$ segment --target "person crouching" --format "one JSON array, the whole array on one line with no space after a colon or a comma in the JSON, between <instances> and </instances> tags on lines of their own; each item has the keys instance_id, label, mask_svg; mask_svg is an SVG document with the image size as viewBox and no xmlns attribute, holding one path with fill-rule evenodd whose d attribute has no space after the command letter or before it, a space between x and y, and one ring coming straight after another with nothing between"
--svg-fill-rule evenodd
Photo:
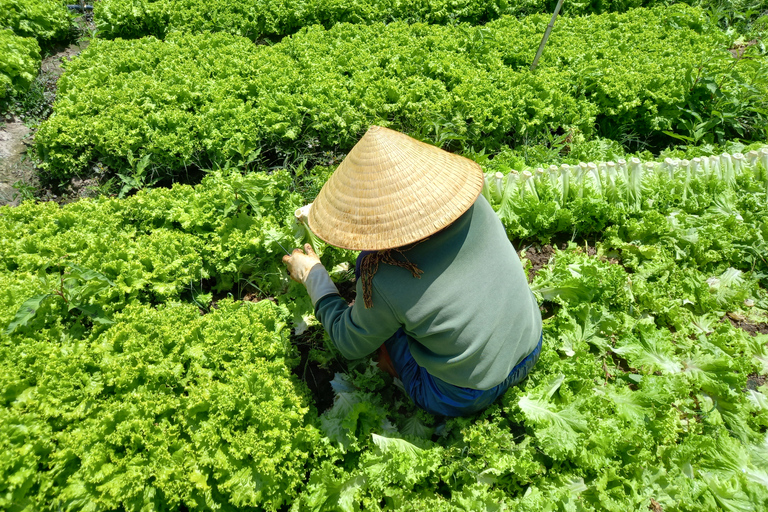
<instances>
[{"instance_id":1,"label":"person crouching","mask_svg":"<svg viewBox=\"0 0 768 512\"><path fill-rule=\"evenodd\" d=\"M309 244L282 258L292 278L306 286L318 319L341 354L351 360L379 351L379 367L401 380L408 396L420 407L433 414L455 417L473 414L489 406L510 387L524 379L538 360L542 344L542 318L517 254L495 212L482 194L483 172L477 163L387 128L372 126L353 148L320 191L309 212L308 225L315 235L333 246L361 251L356 263L356 299L352 307L343 299Z\"/></svg>"}]
</instances>

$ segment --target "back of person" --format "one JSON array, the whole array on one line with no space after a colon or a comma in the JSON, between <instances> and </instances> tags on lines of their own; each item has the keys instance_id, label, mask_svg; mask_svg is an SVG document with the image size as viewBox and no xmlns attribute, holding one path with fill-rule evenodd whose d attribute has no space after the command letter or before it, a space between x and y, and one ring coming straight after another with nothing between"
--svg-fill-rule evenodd
<instances>
[{"instance_id":1,"label":"back of person","mask_svg":"<svg viewBox=\"0 0 768 512\"><path fill-rule=\"evenodd\" d=\"M418 280L403 268L381 264L373 279L373 308L384 301L392 308L408 337L413 358L431 374L453 385L478 389L488 389L501 383L515 366L537 346L541 331L541 316L519 259L498 218L482 194L467 212L448 227L395 256L405 258L423 271Z\"/></svg>"},{"instance_id":2,"label":"back of person","mask_svg":"<svg viewBox=\"0 0 768 512\"><path fill-rule=\"evenodd\" d=\"M357 264L357 298L351 307L341 296L309 244L284 257L291 278L305 285L317 317L342 355L353 360L378 352L378 367L401 380L406 394L419 406L435 415L454 416L469 415L486 408L509 388L524 379L537 362L542 346L540 311L526 281L522 265L501 224L481 192L484 180L479 164L386 128L372 126L345 158L321 190L308 213L308 224L317 237L337 247L362 251Z\"/></svg>"}]
</instances>

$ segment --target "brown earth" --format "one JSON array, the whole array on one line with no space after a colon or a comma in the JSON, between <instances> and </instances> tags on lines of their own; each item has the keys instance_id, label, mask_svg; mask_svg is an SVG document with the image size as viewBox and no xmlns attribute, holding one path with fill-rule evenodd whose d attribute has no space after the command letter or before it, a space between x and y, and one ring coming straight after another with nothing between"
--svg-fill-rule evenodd
<instances>
[{"instance_id":1,"label":"brown earth","mask_svg":"<svg viewBox=\"0 0 768 512\"><path fill-rule=\"evenodd\" d=\"M356 280L347 280L349 281L339 282L335 283L340 295L347 301L350 306L354 304L356 296Z\"/></svg>"},{"instance_id":2,"label":"brown earth","mask_svg":"<svg viewBox=\"0 0 768 512\"><path fill-rule=\"evenodd\" d=\"M44 59L41 64L41 74L57 81L63 73L62 63L67 62L73 59L86 49L89 43L85 40L80 42L54 49L54 53Z\"/></svg>"},{"instance_id":3,"label":"brown earth","mask_svg":"<svg viewBox=\"0 0 768 512\"><path fill-rule=\"evenodd\" d=\"M531 262L531 267L527 270L529 283L531 283L538 272L548 264L555 251L555 246L548 244L543 246L535 245L528 247L522 255ZM587 245L585 246L579 246L577 250L583 252L590 256L595 256L597 253L597 248L593 245ZM601 255L601 261L606 261L615 264L620 264L619 260L615 258L608 258ZM567 248L567 243L555 244L560 245L560 249L563 250Z\"/></svg>"},{"instance_id":4,"label":"brown earth","mask_svg":"<svg viewBox=\"0 0 768 512\"><path fill-rule=\"evenodd\" d=\"M760 334L768 334L768 323L758 323L756 324L748 322L744 319L734 318L728 315L723 318L723 322L726 319L735 327L739 328L745 331L749 334L753 336Z\"/></svg>"},{"instance_id":5,"label":"brown earth","mask_svg":"<svg viewBox=\"0 0 768 512\"><path fill-rule=\"evenodd\" d=\"M27 147L31 142L31 129L26 126L14 116L11 121L6 122L0 129L0 206L9 204L14 206L19 203L21 196L18 189L13 185L20 182L36 189L38 185L35 166L26 156Z\"/></svg>"},{"instance_id":6,"label":"brown earth","mask_svg":"<svg viewBox=\"0 0 768 512\"><path fill-rule=\"evenodd\" d=\"M748 48L757 44L759 42L756 40L752 40L747 42L736 44L729 49L729 51L735 59L741 59L744 55Z\"/></svg>"},{"instance_id":7,"label":"brown earth","mask_svg":"<svg viewBox=\"0 0 768 512\"><path fill-rule=\"evenodd\" d=\"M306 383L313 398L319 414L333 405L335 394L330 383L337 372L346 372L346 365L343 360L333 359L327 366L323 366L310 358L310 353L313 348L322 348L322 326L313 326L300 335L292 334L291 339L298 349L300 354L300 362L291 372Z\"/></svg>"},{"instance_id":8,"label":"brown earth","mask_svg":"<svg viewBox=\"0 0 768 512\"><path fill-rule=\"evenodd\" d=\"M531 267L528 268L528 279L529 283L532 282L535 276L541 269L547 265L555 250L552 245L546 245L542 247L540 246L530 247L526 250L524 255L531 263Z\"/></svg>"},{"instance_id":9,"label":"brown earth","mask_svg":"<svg viewBox=\"0 0 768 512\"><path fill-rule=\"evenodd\" d=\"M747 385L747 389L755 390L759 387L765 385L768 378L764 375L754 374L748 375Z\"/></svg>"}]
</instances>

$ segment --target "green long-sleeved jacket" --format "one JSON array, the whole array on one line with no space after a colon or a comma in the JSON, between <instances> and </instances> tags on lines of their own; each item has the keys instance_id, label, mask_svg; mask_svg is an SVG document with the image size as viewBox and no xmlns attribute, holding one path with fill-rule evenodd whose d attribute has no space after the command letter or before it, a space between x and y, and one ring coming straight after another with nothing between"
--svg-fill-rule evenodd
<instances>
[{"instance_id":1,"label":"green long-sleeved jacket","mask_svg":"<svg viewBox=\"0 0 768 512\"><path fill-rule=\"evenodd\" d=\"M367 309L362 299L362 278L357 283L357 299L351 308L339 295L329 295L320 299L315 306L316 315L341 353L351 359L363 357L373 352L401 327L408 336L410 349L415 361L432 375L452 385L482 390L492 388L504 380L515 365L536 348L541 332L541 315L519 259L498 218L485 198L481 195L469 210L451 225L406 251L404 255L424 272L420 278L414 278L409 270L381 263L373 279L372 307Z\"/></svg>"}]
</instances>

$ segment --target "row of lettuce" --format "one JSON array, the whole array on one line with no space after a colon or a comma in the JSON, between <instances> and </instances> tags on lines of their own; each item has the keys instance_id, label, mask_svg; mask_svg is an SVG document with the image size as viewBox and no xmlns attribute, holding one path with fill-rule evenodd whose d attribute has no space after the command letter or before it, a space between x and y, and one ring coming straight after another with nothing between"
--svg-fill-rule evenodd
<instances>
[{"instance_id":1,"label":"row of lettuce","mask_svg":"<svg viewBox=\"0 0 768 512\"><path fill-rule=\"evenodd\" d=\"M658 504L668 511L764 509L768 504L768 390L762 380L768 373L768 336L751 336L728 321L759 323L768 321L766 169L759 156L730 172L708 155L707 171L691 177L680 162L643 162L639 188L619 171L615 197L608 197L587 177L563 197L562 184L537 171L536 196L500 162L489 162L486 192L511 235L546 240L578 231L585 239L601 236L593 251L571 244L535 275L531 288L548 311L541 360L528 380L478 417L441 421L417 410L367 359L349 362L349 372L334 379L335 405L318 412L304 383L289 325L310 311L304 291L288 279L281 264L282 248L298 245L305 234L292 225L293 211L312 197L332 169L296 181L290 173L211 173L200 185L142 191L127 199L102 198L65 205L29 202L0 209L0 469L0 508L12 510L279 510L289 506L294 510L540 510L544 508L624 511ZM325 266L341 277L357 254L320 246ZM316 360L333 360L334 352L327 339L313 348ZM270 300L240 301L245 293ZM499 195L495 172L500 172L504 190Z\"/></svg>"},{"instance_id":2,"label":"row of lettuce","mask_svg":"<svg viewBox=\"0 0 768 512\"><path fill-rule=\"evenodd\" d=\"M55 43L64 41L71 37L72 19L64 3L57 0L0 0L0 101L24 92L38 75L41 58L41 48L49 48Z\"/></svg>"},{"instance_id":3,"label":"row of lettuce","mask_svg":"<svg viewBox=\"0 0 768 512\"><path fill-rule=\"evenodd\" d=\"M2 404L0 408L0 508L7 510L145 510L238 508L256 507L275 510L296 495L310 462L322 444L318 430L312 426L308 391L290 372L297 363L283 309L266 300L256 304L221 300L211 313L201 317L201 307L208 311L213 290L234 290L238 281L259 277L259 283L276 295L289 287L269 237L285 238L281 217L301 203L288 190L288 173L222 180L213 177L196 188L160 189L125 200L83 201L61 208L53 203L4 208L0 220L4 248L1 252L2 324L6 328L0 345Z\"/></svg>"},{"instance_id":4,"label":"row of lettuce","mask_svg":"<svg viewBox=\"0 0 768 512\"><path fill-rule=\"evenodd\" d=\"M513 168L518 162L498 158L488 164L483 195L493 205L511 237L518 239L535 238L543 244L570 225L574 236L583 236L601 232L608 226L617 222L624 211L678 208L688 214L699 215L712 211L734 216L739 220L744 220L738 212L736 190L747 190L756 194L749 197L750 202L762 197L764 206L768 206L768 148L756 144L754 149L740 147L746 154L739 152L687 157L683 154L671 155L661 161L619 158L616 162L580 162L576 165L563 164L519 171Z\"/></svg>"},{"instance_id":5,"label":"row of lettuce","mask_svg":"<svg viewBox=\"0 0 768 512\"><path fill-rule=\"evenodd\" d=\"M0 100L7 98L19 92L27 90L36 77L39 69L41 60L40 53L40 47L34 38L21 37L8 30L0 29Z\"/></svg>"},{"instance_id":6,"label":"row of lettuce","mask_svg":"<svg viewBox=\"0 0 768 512\"><path fill-rule=\"evenodd\" d=\"M99 38L130 38L153 36L162 39L172 32L193 33L223 32L257 41L267 38L278 40L305 27L317 25L329 28L338 23L368 24L394 21L448 25L462 23L477 26L504 16L524 17L531 14L552 12L556 2L552 0L500 0L492 2L473 0L452 1L432 0L419 3L381 1L377 3L351 1L339 2L324 0L309 2L290 0L278 2L259 0L240 2L204 2L200 0L102 0L94 3L94 20ZM32 37L44 50L56 43L71 40L73 36L73 21L65 6L65 0L1 0L0 5L0 88L0 99L23 93L30 85L29 75L36 75L40 60L31 56ZM737 0L716 6L706 0L681 2L710 9L715 22L731 27L735 24L748 25L748 29L741 27L739 31L747 30L751 35L762 33L761 20L768 19L758 6L750 0ZM621 0L565 4L562 10L563 15L573 16L626 11L635 8L670 4L653 0ZM720 20L724 12L728 20Z\"/></svg>"},{"instance_id":7,"label":"row of lettuce","mask_svg":"<svg viewBox=\"0 0 768 512\"><path fill-rule=\"evenodd\" d=\"M35 39L44 46L65 40L68 36L72 26L71 17L66 7L66 2L55 0L0 0L0 28L12 30L16 34L23 37L30 37Z\"/></svg>"},{"instance_id":8,"label":"row of lettuce","mask_svg":"<svg viewBox=\"0 0 768 512\"><path fill-rule=\"evenodd\" d=\"M334 379L335 403L327 412L315 410L288 327L312 315L306 294L288 279L280 262L283 247L297 246L307 234L292 224L294 209L310 201L332 168L248 174L213 172L198 185L144 191L126 199L100 198L60 207L51 203L0 209L0 454L0 509L19 510L435 510L747 510L768 508L768 387L768 338L749 335L729 322L767 322L768 172L760 144L727 143L731 153L713 155L711 146L667 152L668 161L621 161L627 139L660 140L668 130L698 143L765 139L766 61L755 53L737 60L727 51L732 41L700 10L677 6L563 21L538 74L524 74L548 18L502 19L481 27L391 24L308 29L273 46L254 46L247 37L172 34L164 40L98 41L63 77L56 113L36 137L46 174L63 181L99 160L118 172L175 176L183 169L291 161L321 163L348 149L372 121L473 154L487 170L486 195L512 238L548 242L558 236L600 239L593 251L570 244L536 275L531 286L548 313L542 359L529 379L480 416L443 422L420 412L366 360L349 363L349 372ZM549 139L556 132L573 152L565 165L526 168L511 152L487 158L504 146ZM345 278L356 253L318 246L335 278ZM313 348L317 361L335 358L327 339ZM594 147L614 154L615 162L589 161ZM265 299L257 303L237 300L247 293Z\"/></svg>"},{"instance_id":9,"label":"row of lettuce","mask_svg":"<svg viewBox=\"0 0 768 512\"><path fill-rule=\"evenodd\" d=\"M205 32L224 32L258 41L265 38L277 40L310 25L321 25L328 29L338 23L370 23L399 21L446 25L461 23L481 25L505 15L524 17L532 14L553 13L557 0L423 0L416 2L384 0L365 1L355 0L256 0L209 2L201 0L102 0L95 3L94 20L103 38L135 38L150 35L162 39L172 32L200 33ZM594 0L586 2L564 2L560 12L568 17L611 12L624 12L632 8L671 4L676 2L653 0ZM747 13L752 2L742 0L721 3L723 11ZM679 3L709 7L714 4L706 0L684 0Z\"/></svg>"},{"instance_id":10,"label":"row of lettuce","mask_svg":"<svg viewBox=\"0 0 768 512\"><path fill-rule=\"evenodd\" d=\"M314 25L272 46L253 45L249 39L225 34L199 35L172 34L163 41L150 37L134 40L97 40L70 65L61 80L53 116L41 126L34 143L43 175L53 182L88 172L96 160L115 170L130 169L129 157L149 156L152 174L170 178L191 168L214 168L252 161L270 166L302 161L316 164L348 150L371 123L385 125L453 150L495 153L505 147L549 142L560 136L570 144L605 138L627 149L665 147L682 137L694 144L722 142L736 137L747 140L763 139L768 122L768 59L755 52L737 60L728 50L733 38L718 28L703 10L682 5L559 20L551 37L545 59L534 74L528 70L548 17L536 15L520 20L508 16L479 27L395 23L364 25L339 24L329 30Z\"/></svg>"}]
</instances>

